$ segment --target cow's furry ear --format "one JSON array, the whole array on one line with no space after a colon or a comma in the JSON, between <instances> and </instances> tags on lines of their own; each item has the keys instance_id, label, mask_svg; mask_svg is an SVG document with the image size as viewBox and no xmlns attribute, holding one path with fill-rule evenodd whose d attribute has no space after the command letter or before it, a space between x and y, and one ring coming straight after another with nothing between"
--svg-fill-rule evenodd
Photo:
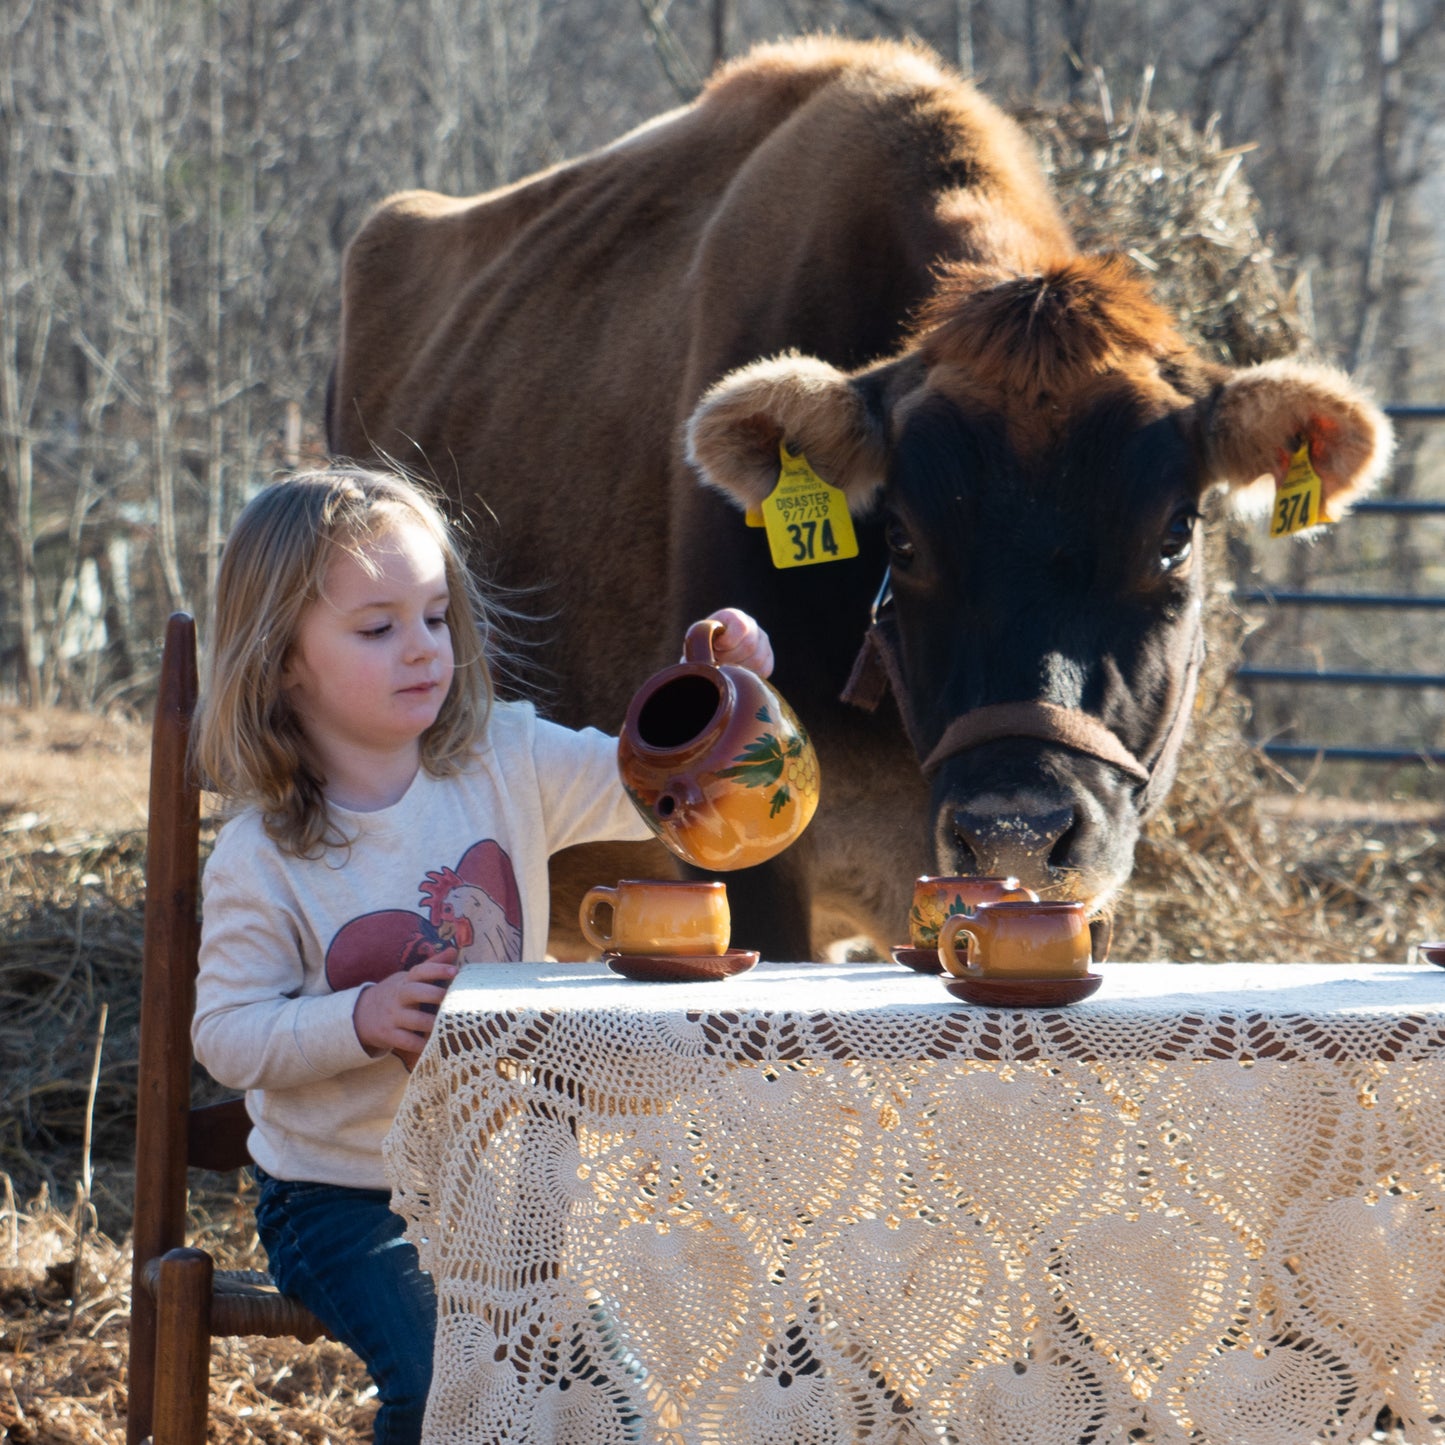
<instances>
[{"instance_id":1,"label":"cow's furry ear","mask_svg":"<svg viewBox=\"0 0 1445 1445\"><path fill-rule=\"evenodd\" d=\"M1372 488L1385 473L1393 450L1393 431L1386 416L1344 373L1330 367L1296 360L1276 360L1235 372L1222 386L1209 419L1206 442L1211 474L1232 488L1238 511L1267 511L1272 503L1276 484L1284 478L1294 451L1307 440L1312 463L1323 484L1323 520L1338 520L1350 503Z\"/></svg>"},{"instance_id":2,"label":"cow's furry ear","mask_svg":"<svg viewBox=\"0 0 1445 1445\"><path fill-rule=\"evenodd\" d=\"M732 497L741 507L754 507L770 494L779 476L781 442L794 454L802 454L820 477L845 492L851 511L862 511L884 479L887 458L883 426L871 411L865 390L839 370L817 359L791 353L753 364L725 376L703 396L686 425L687 458L707 484Z\"/></svg>"}]
</instances>

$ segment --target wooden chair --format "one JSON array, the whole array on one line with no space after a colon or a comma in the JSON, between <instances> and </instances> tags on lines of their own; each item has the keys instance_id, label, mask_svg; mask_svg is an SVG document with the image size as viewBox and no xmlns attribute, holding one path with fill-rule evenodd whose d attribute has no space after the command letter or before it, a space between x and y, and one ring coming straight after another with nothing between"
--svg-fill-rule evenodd
<instances>
[{"instance_id":1,"label":"wooden chair","mask_svg":"<svg viewBox=\"0 0 1445 1445\"><path fill-rule=\"evenodd\" d=\"M187 1169L234 1170L246 1165L249 1121L241 1098L193 1109L190 1097L192 1062L190 1034L198 960L199 794L187 765L188 737L197 694L195 627L192 617L177 612L168 621L153 732L150 777L137 1129L127 1443L137 1445L149 1436L156 1445L205 1445L208 1410L210 1341L215 1336L294 1337L307 1343L326 1333L320 1323L295 1300L280 1293L265 1273L217 1270L209 1253L185 1245Z\"/></svg>"}]
</instances>

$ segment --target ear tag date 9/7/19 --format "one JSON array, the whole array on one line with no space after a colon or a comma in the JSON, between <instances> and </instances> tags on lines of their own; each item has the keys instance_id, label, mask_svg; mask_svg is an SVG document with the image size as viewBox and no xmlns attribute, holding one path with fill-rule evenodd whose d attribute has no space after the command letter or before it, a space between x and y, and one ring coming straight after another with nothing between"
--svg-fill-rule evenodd
<instances>
[{"instance_id":1,"label":"ear tag date 9/7/19","mask_svg":"<svg viewBox=\"0 0 1445 1445\"><path fill-rule=\"evenodd\" d=\"M1308 442L1304 441L1292 456L1285 476L1277 485L1269 532L1271 538L1287 536L1330 521L1323 511L1323 484L1310 459Z\"/></svg>"},{"instance_id":2,"label":"ear tag date 9/7/19","mask_svg":"<svg viewBox=\"0 0 1445 1445\"><path fill-rule=\"evenodd\" d=\"M785 442L780 442L780 473L773 491L760 505L761 520L766 532L773 564L779 570L857 557L859 548L843 492L818 476L802 453L790 453Z\"/></svg>"}]
</instances>

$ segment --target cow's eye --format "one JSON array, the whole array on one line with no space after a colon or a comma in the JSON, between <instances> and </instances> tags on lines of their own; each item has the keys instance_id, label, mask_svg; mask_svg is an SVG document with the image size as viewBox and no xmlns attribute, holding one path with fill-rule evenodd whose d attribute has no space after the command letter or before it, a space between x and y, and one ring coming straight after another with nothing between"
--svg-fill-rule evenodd
<instances>
[{"instance_id":1,"label":"cow's eye","mask_svg":"<svg viewBox=\"0 0 1445 1445\"><path fill-rule=\"evenodd\" d=\"M1185 509L1176 514L1171 521L1161 542L1160 558L1163 569L1167 571L1178 567L1190 556L1198 514L1191 509Z\"/></svg>"},{"instance_id":2,"label":"cow's eye","mask_svg":"<svg viewBox=\"0 0 1445 1445\"><path fill-rule=\"evenodd\" d=\"M885 541L894 562L905 564L912 560L915 550L914 544L902 522L895 517L888 521L885 528Z\"/></svg>"}]
</instances>

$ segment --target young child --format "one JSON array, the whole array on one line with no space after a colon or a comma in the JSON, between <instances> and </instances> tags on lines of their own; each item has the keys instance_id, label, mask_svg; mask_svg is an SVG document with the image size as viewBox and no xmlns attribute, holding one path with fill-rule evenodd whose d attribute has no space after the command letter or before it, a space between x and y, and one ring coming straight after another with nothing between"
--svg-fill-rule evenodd
<instances>
[{"instance_id":1,"label":"young child","mask_svg":"<svg viewBox=\"0 0 1445 1445\"><path fill-rule=\"evenodd\" d=\"M436 504L399 475L340 468L296 476L267 488L245 508L227 542L218 579L209 662L195 733L195 758L205 782L239 811L223 826L204 875L202 940L193 1037L196 1056L220 1083L246 1091L259 1192L257 1226L279 1287L299 1298L366 1362L381 1397L374 1438L382 1445L418 1440L431 1372L436 1297L390 1206L380 1147L437 1006L461 963L541 958L546 945L548 855L578 842L649 838L617 777L615 740L591 729L576 732L539 720L530 704L495 702L486 651L494 621ZM717 657L768 674L773 662L768 638L747 615L724 609Z\"/></svg>"}]
</instances>

